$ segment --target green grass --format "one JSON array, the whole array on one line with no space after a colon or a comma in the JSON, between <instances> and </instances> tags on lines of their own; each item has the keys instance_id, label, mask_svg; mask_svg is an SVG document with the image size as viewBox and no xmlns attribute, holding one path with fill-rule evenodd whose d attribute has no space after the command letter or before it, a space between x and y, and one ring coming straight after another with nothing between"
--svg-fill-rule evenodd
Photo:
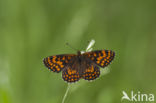
<instances>
[{"instance_id":1,"label":"green grass","mask_svg":"<svg viewBox=\"0 0 156 103\"><path fill-rule=\"evenodd\" d=\"M31 1L27 0L1 0L0 3L0 103L61 103L63 97L67 87L67 83L64 82L61 77L61 73L58 74L51 72L43 65L42 60L45 57L52 55L70 53L75 53L77 52L64 44L67 42L79 50L85 50L89 40L94 39L96 42L93 48L94 50L109 49L116 52L116 56L112 64L109 66L110 72L93 82L81 81L76 84L76 89L70 91L64 103L120 103L123 90L130 92L131 90L138 91L149 94L150 93L156 94L156 83L154 82L156 77L155 72L156 74L156 50L155 46L156 42L156 14L155 12L156 8L154 0L142 0L138 1L134 0L125 0L111 1L107 0L87 1L82 0L76 1L71 0L67 1L59 0L35 0Z\"/></svg>"}]
</instances>

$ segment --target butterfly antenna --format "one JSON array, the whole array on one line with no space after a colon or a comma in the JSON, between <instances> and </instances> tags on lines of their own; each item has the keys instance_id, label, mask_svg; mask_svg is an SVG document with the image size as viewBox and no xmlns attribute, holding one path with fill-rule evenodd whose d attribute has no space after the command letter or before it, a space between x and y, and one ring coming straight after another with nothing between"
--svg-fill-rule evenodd
<instances>
[{"instance_id":1,"label":"butterfly antenna","mask_svg":"<svg viewBox=\"0 0 156 103\"><path fill-rule=\"evenodd\" d=\"M66 43L66 45L75 50L78 51L77 49L76 49L68 43Z\"/></svg>"}]
</instances>

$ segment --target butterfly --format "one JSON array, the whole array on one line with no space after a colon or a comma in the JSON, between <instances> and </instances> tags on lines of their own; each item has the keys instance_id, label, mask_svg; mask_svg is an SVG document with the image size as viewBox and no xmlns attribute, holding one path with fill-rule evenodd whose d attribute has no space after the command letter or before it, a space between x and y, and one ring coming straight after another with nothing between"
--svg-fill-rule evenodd
<instances>
[{"instance_id":1,"label":"butterfly","mask_svg":"<svg viewBox=\"0 0 156 103\"><path fill-rule=\"evenodd\" d=\"M89 81L98 78L100 75L100 68L98 67L102 67L103 68L110 64L112 60L113 60L115 56L115 52L114 52L110 50L95 50L97 51L86 52L82 54L81 53L80 51L77 52L77 56L76 54L66 54L50 56L43 59L43 61L44 65L52 71L58 73L62 71L62 76L63 80L69 83L71 83L79 81L80 79L84 79Z\"/></svg>"}]
</instances>

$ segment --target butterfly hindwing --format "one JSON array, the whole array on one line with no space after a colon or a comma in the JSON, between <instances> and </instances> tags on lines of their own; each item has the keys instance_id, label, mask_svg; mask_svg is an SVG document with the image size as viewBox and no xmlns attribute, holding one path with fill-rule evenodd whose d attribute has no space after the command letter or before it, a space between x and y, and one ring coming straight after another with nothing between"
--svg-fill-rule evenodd
<instances>
[{"instance_id":1,"label":"butterfly hindwing","mask_svg":"<svg viewBox=\"0 0 156 103\"><path fill-rule=\"evenodd\" d=\"M87 52L82 55L84 55L90 58L90 60L94 61L96 64L102 67L104 67L110 64L110 63L114 58L115 54L116 53L110 50L101 50L97 51Z\"/></svg>"},{"instance_id":2,"label":"butterfly hindwing","mask_svg":"<svg viewBox=\"0 0 156 103\"><path fill-rule=\"evenodd\" d=\"M76 56L73 54L69 54L71 55L66 54L64 55L59 55L51 56L44 58L43 63L44 61L45 66L54 72L60 72L66 65L67 64L68 64L73 56Z\"/></svg>"},{"instance_id":3,"label":"butterfly hindwing","mask_svg":"<svg viewBox=\"0 0 156 103\"><path fill-rule=\"evenodd\" d=\"M80 78L79 71L78 73L77 69L75 69L68 65L69 66L66 66L64 70L62 72L62 76L63 80L69 82L70 83L78 81Z\"/></svg>"},{"instance_id":4,"label":"butterfly hindwing","mask_svg":"<svg viewBox=\"0 0 156 103\"><path fill-rule=\"evenodd\" d=\"M97 65L90 64L92 65L87 65L87 67L84 71L83 75L82 76L83 79L88 80L93 80L99 77L100 73L100 71L99 67L95 66Z\"/></svg>"}]
</instances>

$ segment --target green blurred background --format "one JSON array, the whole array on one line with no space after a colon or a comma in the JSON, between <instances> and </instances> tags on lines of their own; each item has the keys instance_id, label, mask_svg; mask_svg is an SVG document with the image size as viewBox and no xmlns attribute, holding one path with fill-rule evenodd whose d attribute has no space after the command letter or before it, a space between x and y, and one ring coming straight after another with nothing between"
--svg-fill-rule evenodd
<instances>
[{"instance_id":1,"label":"green blurred background","mask_svg":"<svg viewBox=\"0 0 156 103\"><path fill-rule=\"evenodd\" d=\"M116 56L112 64L108 67L110 72L96 80L92 82L82 81L72 85L75 89L71 88L64 103L121 103L122 91L126 91L129 95L132 90L137 93L139 91L147 94L151 93L156 94L156 45L156 0L86 0L1 0L0 3L0 103L61 103L63 97L65 93L68 84L62 80L61 73L57 74L49 71L42 63L43 58L52 55L70 53L75 53L77 52L64 44L67 42L77 49L81 50L85 50L89 40L94 39L96 42L93 49L95 50L108 49L112 50L116 52ZM123 103L131 103L124 99Z\"/></svg>"}]
</instances>

